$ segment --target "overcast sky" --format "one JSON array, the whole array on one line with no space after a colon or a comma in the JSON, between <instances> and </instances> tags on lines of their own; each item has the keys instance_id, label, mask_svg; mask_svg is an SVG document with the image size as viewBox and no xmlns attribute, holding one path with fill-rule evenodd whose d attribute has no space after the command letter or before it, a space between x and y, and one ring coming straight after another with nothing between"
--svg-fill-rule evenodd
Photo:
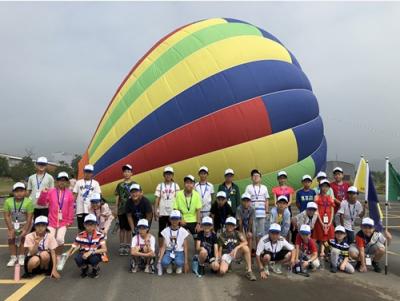
<instances>
[{"instance_id":1,"label":"overcast sky","mask_svg":"<svg viewBox=\"0 0 400 301\"><path fill-rule=\"evenodd\" d=\"M371 158L400 157L400 99L399 95L400 77L400 3L251 3L229 2L139 3L0 3L0 142L0 152L24 155L25 148L32 148L36 154L64 151L72 153L81 153L85 150L104 111L116 89L138 59L158 40L179 26L201 19L215 17L230 17L245 20L268 31L280 39L295 55L311 82L319 103L328 143L328 158L355 162L362 153Z\"/></svg>"}]
</instances>

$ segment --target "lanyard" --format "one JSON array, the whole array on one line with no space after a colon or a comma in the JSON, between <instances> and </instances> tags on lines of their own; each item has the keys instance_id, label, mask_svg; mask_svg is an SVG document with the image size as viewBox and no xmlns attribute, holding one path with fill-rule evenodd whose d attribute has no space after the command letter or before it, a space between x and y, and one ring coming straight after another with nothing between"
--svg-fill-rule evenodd
<instances>
[{"instance_id":1,"label":"lanyard","mask_svg":"<svg viewBox=\"0 0 400 301\"><path fill-rule=\"evenodd\" d=\"M14 212L16 215L16 221L18 221L18 215L20 212L23 205L25 199L22 200L19 206L18 211L17 210L16 202L15 198L13 199L14 203Z\"/></svg>"},{"instance_id":2,"label":"lanyard","mask_svg":"<svg viewBox=\"0 0 400 301\"><path fill-rule=\"evenodd\" d=\"M59 211L61 211L63 207L64 200L65 194L65 189L63 190L61 200L60 202L60 192L62 192L57 189L57 197L59 209Z\"/></svg>"},{"instance_id":3,"label":"lanyard","mask_svg":"<svg viewBox=\"0 0 400 301\"><path fill-rule=\"evenodd\" d=\"M228 198L229 198L233 188L233 184L231 184L230 188L227 187L225 183L224 184L225 191L227 194Z\"/></svg>"},{"instance_id":4,"label":"lanyard","mask_svg":"<svg viewBox=\"0 0 400 301\"><path fill-rule=\"evenodd\" d=\"M256 200L257 202L261 191L261 186L260 184L258 192L257 194L255 186L253 183L253 187L254 193L256 197Z\"/></svg>"},{"instance_id":5,"label":"lanyard","mask_svg":"<svg viewBox=\"0 0 400 301\"><path fill-rule=\"evenodd\" d=\"M201 196L202 200L203 200L207 192L208 188L208 183L203 184L199 183ZM204 184L205 188L204 192L203 193L202 187Z\"/></svg>"},{"instance_id":6,"label":"lanyard","mask_svg":"<svg viewBox=\"0 0 400 301\"><path fill-rule=\"evenodd\" d=\"M348 202L348 206L351 222L355 221L354 220L354 219L356 211L356 206L354 203L353 208L353 213L351 210L350 205Z\"/></svg>"},{"instance_id":7,"label":"lanyard","mask_svg":"<svg viewBox=\"0 0 400 301\"><path fill-rule=\"evenodd\" d=\"M101 208L100 211L100 215L97 215L97 211L98 210L94 209L94 213L96 217L97 224L100 225L101 213Z\"/></svg>"},{"instance_id":8,"label":"lanyard","mask_svg":"<svg viewBox=\"0 0 400 301\"><path fill-rule=\"evenodd\" d=\"M90 191L92 187L92 181L93 181L91 178L90 183L89 185L86 184L86 180L84 183L85 184L84 188L87 190L83 193L82 197L86 199L86 198L89 194Z\"/></svg>"},{"instance_id":9,"label":"lanyard","mask_svg":"<svg viewBox=\"0 0 400 301\"><path fill-rule=\"evenodd\" d=\"M271 247L272 257L275 258L275 256L277 252L276 252L278 245L278 240L274 245L272 241L271 240ZM273 247L275 244L275 250Z\"/></svg>"},{"instance_id":10,"label":"lanyard","mask_svg":"<svg viewBox=\"0 0 400 301\"><path fill-rule=\"evenodd\" d=\"M125 190L127 191L128 195L130 195L130 185L128 183L124 183Z\"/></svg>"},{"instance_id":11,"label":"lanyard","mask_svg":"<svg viewBox=\"0 0 400 301\"><path fill-rule=\"evenodd\" d=\"M178 239L179 233L179 227L176 234L175 242L172 246L172 251L173 253L176 249ZM172 245L172 231L170 227L170 239Z\"/></svg>"},{"instance_id":12,"label":"lanyard","mask_svg":"<svg viewBox=\"0 0 400 301\"><path fill-rule=\"evenodd\" d=\"M45 249L45 241L47 237L47 233L46 233L43 239L40 241L38 249L40 250L38 251L44 251Z\"/></svg>"},{"instance_id":13,"label":"lanyard","mask_svg":"<svg viewBox=\"0 0 400 301\"><path fill-rule=\"evenodd\" d=\"M169 189L167 189L167 185L164 183L163 182L164 186L164 190L166 197L167 201L168 200L172 199L170 197L172 193L172 182L169 186ZM175 186L174 193L176 192L176 184L174 183ZM162 192L162 189L161 190Z\"/></svg>"},{"instance_id":14,"label":"lanyard","mask_svg":"<svg viewBox=\"0 0 400 301\"><path fill-rule=\"evenodd\" d=\"M306 223L311 226L313 217L311 217L307 216L309 221Z\"/></svg>"},{"instance_id":15,"label":"lanyard","mask_svg":"<svg viewBox=\"0 0 400 301\"><path fill-rule=\"evenodd\" d=\"M188 199L185 194L185 200L186 204L187 212L189 212L191 208L192 199L193 195L193 194L192 192L190 198L190 202L188 205Z\"/></svg>"},{"instance_id":16,"label":"lanyard","mask_svg":"<svg viewBox=\"0 0 400 301\"><path fill-rule=\"evenodd\" d=\"M42 176L40 183L37 175L36 173L36 180L37 190L39 190L42 183L46 175L46 173L44 173L43 178Z\"/></svg>"}]
</instances>

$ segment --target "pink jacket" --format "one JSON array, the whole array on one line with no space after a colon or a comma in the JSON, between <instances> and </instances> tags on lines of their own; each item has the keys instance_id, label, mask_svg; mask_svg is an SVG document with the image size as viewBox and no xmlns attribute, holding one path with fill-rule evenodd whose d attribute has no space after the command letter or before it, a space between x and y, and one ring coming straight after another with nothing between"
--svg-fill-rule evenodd
<instances>
[{"instance_id":1,"label":"pink jacket","mask_svg":"<svg viewBox=\"0 0 400 301\"><path fill-rule=\"evenodd\" d=\"M73 224L74 212L74 198L72 193L70 189L65 189L64 195L64 199L61 210L62 214L62 220L58 220L59 204L59 200L57 196L58 190L59 189L53 188L46 192L42 191L40 197L41 205L48 205L49 213L48 220L49 218L49 227L57 228L65 226L69 226ZM60 197L60 202L62 201L62 197Z\"/></svg>"}]
</instances>

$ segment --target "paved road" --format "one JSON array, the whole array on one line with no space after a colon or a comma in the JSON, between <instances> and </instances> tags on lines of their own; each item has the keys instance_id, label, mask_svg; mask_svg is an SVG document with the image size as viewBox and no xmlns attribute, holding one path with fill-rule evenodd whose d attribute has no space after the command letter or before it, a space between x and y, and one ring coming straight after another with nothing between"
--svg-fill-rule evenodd
<instances>
[{"instance_id":1,"label":"paved road","mask_svg":"<svg viewBox=\"0 0 400 301\"><path fill-rule=\"evenodd\" d=\"M398 285L400 278L400 239L399 228L394 228L394 242L389 250L395 252L390 255L390 275L386 276L370 272L366 274L358 273L354 275L332 274L325 270L316 272L309 279L291 274L279 276L273 275L266 281L250 282L244 278L244 264L236 264L231 272L222 278L211 274L199 279L192 275L166 275L162 277L142 273L132 274L128 272L128 257L120 257L116 255L118 246L116 234L109 236L110 263L102 266L100 278L96 279L80 279L78 270L71 261L67 262L66 266L62 274L62 279L58 281L46 278L42 280L38 278L23 284L5 284L5 279L12 279L13 270L5 267L8 256L4 220L0 218L0 300L15 296L19 293L26 293L24 300L54 300L58 301L88 299L100 301L105 300L120 300L126 298L134 298L138 300L226 300L241 300L249 298L253 300L264 300L270 298L281 300L287 300L294 297L296 301L303 300L312 300L323 296L323 300L400 300L400 289ZM400 205L392 205L390 224L398 227L400 223ZM76 233L76 228L68 231L66 242L71 241ZM19 300L15 298L9 300Z\"/></svg>"}]
</instances>

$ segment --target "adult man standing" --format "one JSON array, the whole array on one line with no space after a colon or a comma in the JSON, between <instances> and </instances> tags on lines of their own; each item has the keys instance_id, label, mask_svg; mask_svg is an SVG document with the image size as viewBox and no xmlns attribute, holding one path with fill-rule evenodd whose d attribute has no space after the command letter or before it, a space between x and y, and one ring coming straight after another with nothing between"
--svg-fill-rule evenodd
<instances>
[{"instance_id":1,"label":"adult man standing","mask_svg":"<svg viewBox=\"0 0 400 301\"><path fill-rule=\"evenodd\" d=\"M54 179L48 172L47 174L47 169L48 161L46 157L39 157L36 161L36 173L30 176L28 180L27 191L27 195L29 195L32 201L34 206L34 210L33 214L34 214L33 220L40 216L48 216L48 206L41 206L36 203L40 195L41 191L49 189L54 187Z\"/></svg>"}]
</instances>

